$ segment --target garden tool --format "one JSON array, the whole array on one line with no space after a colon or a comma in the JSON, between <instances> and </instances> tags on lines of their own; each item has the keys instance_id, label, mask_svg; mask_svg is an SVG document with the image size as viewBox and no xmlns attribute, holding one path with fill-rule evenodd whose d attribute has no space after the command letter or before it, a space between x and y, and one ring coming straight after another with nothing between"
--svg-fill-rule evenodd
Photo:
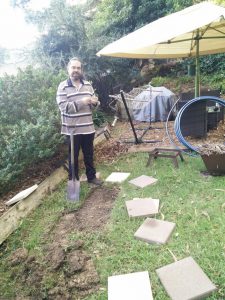
<instances>
[{"instance_id":1,"label":"garden tool","mask_svg":"<svg viewBox=\"0 0 225 300\"><path fill-rule=\"evenodd\" d=\"M67 200L74 202L79 201L80 191L80 182L75 176L75 171L74 154L74 135L72 134L70 134L71 152L71 160L72 176L72 180L70 180L68 181L67 190Z\"/></svg>"}]
</instances>

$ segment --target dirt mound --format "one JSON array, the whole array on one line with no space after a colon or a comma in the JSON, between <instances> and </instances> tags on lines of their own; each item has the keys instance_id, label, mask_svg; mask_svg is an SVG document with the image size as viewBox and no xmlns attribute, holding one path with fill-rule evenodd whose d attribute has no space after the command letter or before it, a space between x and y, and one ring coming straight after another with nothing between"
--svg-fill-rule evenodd
<instances>
[{"instance_id":1,"label":"dirt mound","mask_svg":"<svg viewBox=\"0 0 225 300\"><path fill-rule=\"evenodd\" d=\"M18 299L25 299L24 296L28 299L74 299L78 300L99 289L99 277L91 257L84 248L85 246L83 240L70 240L71 233L83 231L88 232L99 231L103 229L108 220L115 200L119 191L117 187L108 188L103 186L92 190L82 207L75 211L63 213L58 223L48 233L45 239L42 251L44 255L42 259L29 254L27 249L20 248L13 252L8 259L8 266L12 271L12 276L19 285L24 285L29 286L25 295L18 295Z\"/></svg>"},{"instance_id":2,"label":"dirt mound","mask_svg":"<svg viewBox=\"0 0 225 300\"><path fill-rule=\"evenodd\" d=\"M129 145L121 143L122 142L117 140L119 139L113 138L112 138L105 143L103 143L97 146L95 152L95 159L97 162L101 161L102 163L106 163L108 164L113 163L123 154L127 152L128 152L129 146Z\"/></svg>"}]
</instances>

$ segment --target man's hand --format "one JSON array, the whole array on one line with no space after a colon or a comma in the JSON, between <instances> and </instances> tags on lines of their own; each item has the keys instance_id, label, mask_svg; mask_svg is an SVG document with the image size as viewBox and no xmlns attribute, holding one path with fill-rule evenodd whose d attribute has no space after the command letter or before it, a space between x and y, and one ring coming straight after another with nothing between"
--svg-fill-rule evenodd
<instances>
[{"instance_id":1,"label":"man's hand","mask_svg":"<svg viewBox=\"0 0 225 300\"><path fill-rule=\"evenodd\" d=\"M96 105L98 102L98 98L94 96L92 97L84 97L82 100L84 105L88 105L91 104Z\"/></svg>"},{"instance_id":2,"label":"man's hand","mask_svg":"<svg viewBox=\"0 0 225 300\"><path fill-rule=\"evenodd\" d=\"M91 98L91 104L96 105L98 102L98 97L94 96L92 97Z\"/></svg>"},{"instance_id":3,"label":"man's hand","mask_svg":"<svg viewBox=\"0 0 225 300\"><path fill-rule=\"evenodd\" d=\"M91 104L91 97L84 97L82 100L82 101L84 105L88 105Z\"/></svg>"}]
</instances>

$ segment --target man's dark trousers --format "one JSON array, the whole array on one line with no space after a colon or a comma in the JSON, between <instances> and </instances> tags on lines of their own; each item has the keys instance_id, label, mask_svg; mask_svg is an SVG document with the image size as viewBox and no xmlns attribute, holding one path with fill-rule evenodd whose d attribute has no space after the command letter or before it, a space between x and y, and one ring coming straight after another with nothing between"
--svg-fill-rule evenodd
<instances>
[{"instance_id":1,"label":"man's dark trousers","mask_svg":"<svg viewBox=\"0 0 225 300\"><path fill-rule=\"evenodd\" d=\"M80 148L82 149L83 154L84 158L84 162L86 169L86 175L88 180L93 180L96 176L96 171L94 167L93 157L94 155L94 148L93 144L95 132L91 134L84 134L74 135L74 155L75 173L76 179L80 180L79 179L79 165L78 160ZM69 151L69 180L73 179L72 178L71 156L71 150L70 137L68 137Z\"/></svg>"}]
</instances>

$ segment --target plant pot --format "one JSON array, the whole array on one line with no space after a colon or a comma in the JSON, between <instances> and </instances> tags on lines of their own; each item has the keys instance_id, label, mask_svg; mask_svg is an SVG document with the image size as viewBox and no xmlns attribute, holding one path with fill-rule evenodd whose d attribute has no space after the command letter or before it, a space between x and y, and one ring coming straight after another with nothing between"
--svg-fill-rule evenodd
<instances>
[{"instance_id":1,"label":"plant pot","mask_svg":"<svg viewBox=\"0 0 225 300\"><path fill-rule=\"evenodd\" d=\"M225 153L221 154L218 154L202 155L201 156L206 167L208 172L212 175L225 175Z\"/></svg>"}]
</instances>

